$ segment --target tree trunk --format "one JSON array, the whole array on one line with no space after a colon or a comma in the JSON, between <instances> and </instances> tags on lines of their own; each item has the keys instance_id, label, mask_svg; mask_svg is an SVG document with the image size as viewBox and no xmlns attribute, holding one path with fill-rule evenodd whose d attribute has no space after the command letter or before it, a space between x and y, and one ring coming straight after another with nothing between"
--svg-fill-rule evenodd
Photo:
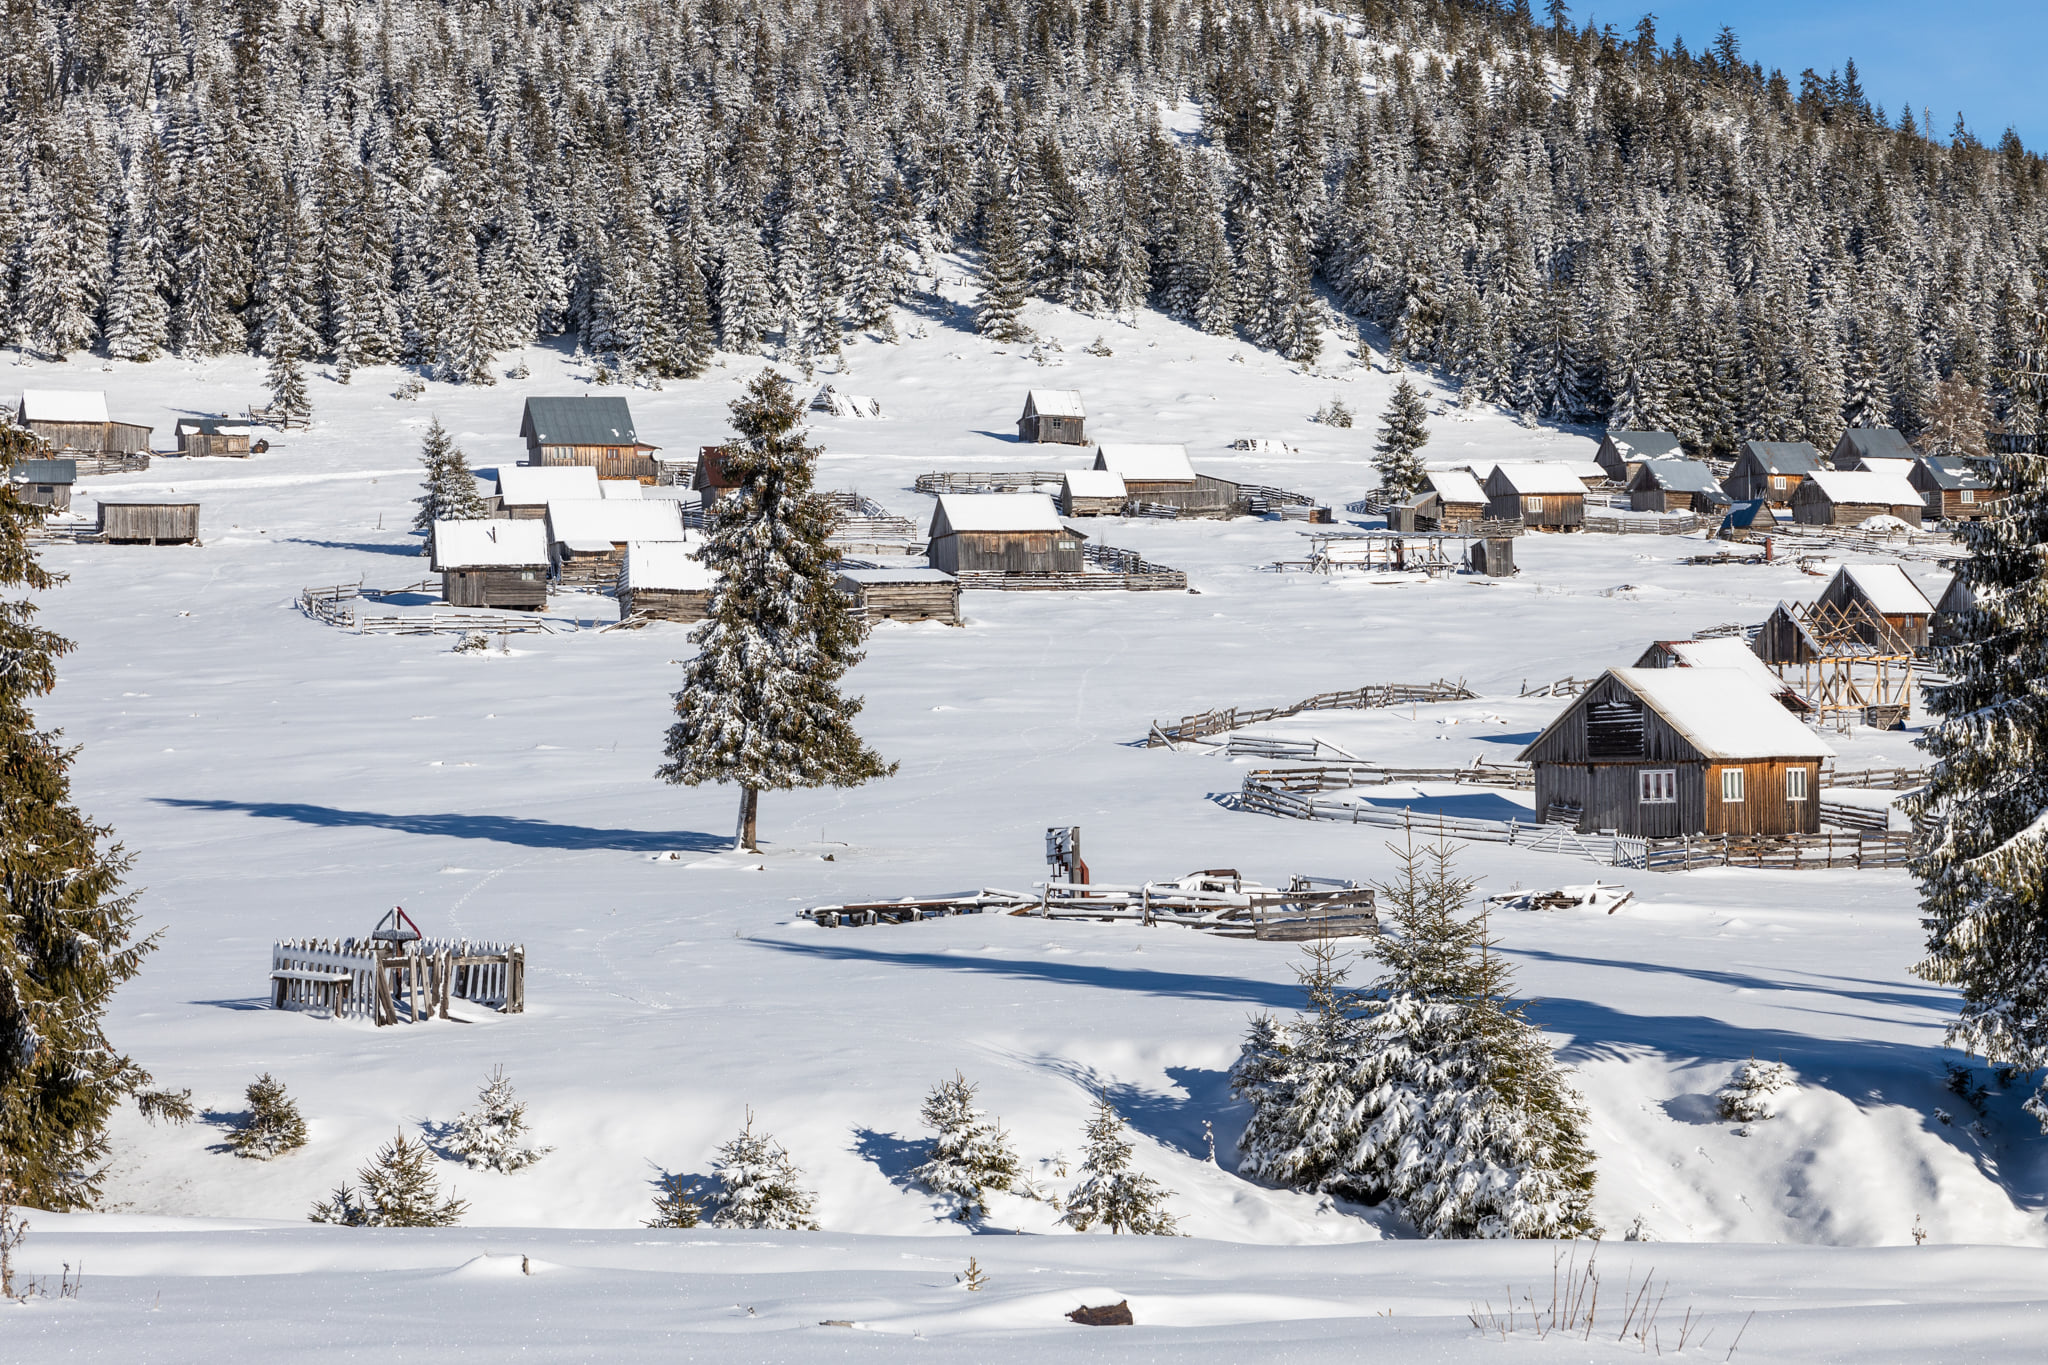
<instances>
[{"instance_id":1,"label":"tree trunk","mask_svg":"<svg viewBox=\"0 0 2048 1365\"><path fill-rule=\"evenodd\" d=\"M735 851L757 852L757 830L758 790L743 785L739 814Z\"/></svg>"}]
</instances>

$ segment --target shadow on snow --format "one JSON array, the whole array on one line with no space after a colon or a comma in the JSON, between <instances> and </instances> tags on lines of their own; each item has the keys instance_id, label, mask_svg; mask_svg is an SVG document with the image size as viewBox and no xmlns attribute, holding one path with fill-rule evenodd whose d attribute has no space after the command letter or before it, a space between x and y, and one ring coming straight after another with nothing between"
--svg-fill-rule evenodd
<instances>
[{"instance_id":1,"label":"shadow on snow","mask_svg":"<svg viewBox=\"0 0 2048 1365\"><path fill-rule=\"evenodd\" d=\"M558 824L532 818L444 813L406 815L352 810L294 802L246 802L216 799L152 797L157 804L212 813L238 813L328 828L370 828L424 836L493 841L521 847L578 851L609 850L650 853L677 850L700 852L729 851L733 838L689 831L647 831Z\"/></svg>"}]
</instances>

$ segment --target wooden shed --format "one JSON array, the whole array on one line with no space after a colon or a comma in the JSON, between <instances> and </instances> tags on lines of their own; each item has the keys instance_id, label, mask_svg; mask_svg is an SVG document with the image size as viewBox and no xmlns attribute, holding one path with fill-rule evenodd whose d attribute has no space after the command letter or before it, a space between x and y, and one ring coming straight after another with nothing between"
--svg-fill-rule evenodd
<instances>
[{"instance_id":1,"label":"wooden shed","mask_svg":"<svg viewBox=\"0 0 2048 1365\"><path fill-rule=\"evenodd\" d=\"M1427 491L1435 495L1435 509L1428 514L1434 526L1423 526L1419 514L1416 529L1458 534L1474 534L1486 516L1488 497L1479 480L1468 471L1460 469L1429 470L1424 478Z\"/></svg>"},{"instance_id":2,"label":"wooden shed","mask_svg":"<svg viewBox=\"0 0 2048 1365\"><path fill-rule=\"evenodd\" d=\"M1131 502L1175 508L1181 516L1224 518L1247 514L1250 508L1236 483L1195 473L1189 461L1185 446L1160 444L1105 444L1098 447L1094 468L1119 475Z\"/></svg>"},{"instance_id":3,"label":"wooden shed","mask_svg":"<svg viewBox=\"0 0 2048 1365\"><path fill-rule=\"evenodd\" d=\"M1711 467L1701 462L1687 459L1658 458L1643 461L1627 485L1632 510L1647 512L1691 512L1701 514L1715 514L1728 507L1731 500L1718 481Z\"/></svg>"},{"instance_id":4,"label":"wooden shed","mask_svg":"<svg viewBox=\"0 0 2048 1365\"><path fill-rule=\"evenodd\" d=\"M1625 485L1632 479L1637 467L1646 460L1661 458L1683 458L1685 454L1680 438L1674 432L1610 430L1605 433L1595 458L1606 477L1615 483Z\"/></svg>"},{"instance_id":5,"label":"wooden shed","mask_svg":"<svg viewBox=\"0 0 2048 1365\"><path fill-rule=\"evenodd\" d=\"M653 453L660 448L640 441L627 401L622 397L533 397L527 399L519 435L527 442L529 464L544 466L575 465L593 467L602 478L632 478L644 483L655 483L659 472Z\"/></svg>"},{"instance_id":6,"label":"wooden shed","mask_svg":"<svg viewBox=\"0 0 2048 1365\"><path fill-rule=\"evenodd\" d=\"M1554 463L1503 463L1495 466L1482 485L1488 497L1487 517L1494 520L1519 521L1526 527L1548 531L1571 531L1583 526L1585 514L1585 486L1567 466Z\"/></svg>"},{"instance_id":7,"label":"wooden shed","mask_svg":"<svg viewBox=\"0 0 2048 1365\"><path fill-rule=\"evenodd\" d=\"M1747 441L1741 447L1730 473L1723 481L1723 488L1735 502L1764 500L1777 507L1788 507L1802 482L1822 467L1818 453L1809 443Z\"/></svg>"},{"instance_id":8,"label":"wooden shed","mask_svg":"<svg viewBox=\"0 0 2048 1365\"><path fill-rule=\"evenodd\" d=\"M194 501L152 501L102 502L98 503L97 529L102 538L110 543L180 544L198 541L200 504Z\"/></svg>"},{"instance_id":9,"label":"wooden shed","mask_svg":"<svg viewBox=\"0 0 2048 1365\"><path fill-rule=\"evenodd\" d=\"M30 459L16 462L6 470L8 482L14 486L19 497L29 505L52 511L68 511L71 505L72 493L77 476L75 459Z\"/></svg>"},{"instance_id":10,"label":"wooden shed","mask_svg":"<svg viewBox=\"0 0 2048 1365\"><path fill-rule=\"evenodd\" d=\"M628 544L634 541L676 541L685 538L680 502L666 499L638 501L597 499L550 501L545 521L550 559L558 576L566 581L604 584L623 566Z\"/></svg>"},{"instance_id":11,"label":"wooden shed","mask_svg":"<svg viewBox=\"0 0 2048 1365\"><path fill-rule=\"evenodd\" d=\"M437 520L432 529L431 568L443 575L443 598L452 606L541 610L546 608L550 565L544 524L533 520L480 519L474 520Z\"/></svg>"},{"instance_id":12,"label":"wooden shed","mask_svg":"<svg viewBox=\"0 0 2048 1365\"><path fill-rule=\"evenodd\" d=\"M177 452L188 457L248 457L252 452L253 428L249 422L223 416L214 418L181 418L175 423L174 431Z\"/></svg>"},{"instance_id":13,"label":"wooden shed","mask_svg":"<svg viewBox=\"0 0 2048 1365\"><path fill-rule=\"evenodd\" d=\"M1830 464L1837 470L1853 471L1863 469L1867 460L1897 460L1909 462L1917 460L1920 454L1897 429L1889 427L1847 429L1831 453Z\"/></svg>"},{"instance_id":14,"label":"wooden shed","mask_svg":"<svg viewBox=\"0 0 2048 1365\"><path fill-rule=\"evenodd\" d=\"M696 533L684 533L680 540L633 540L625 546L618 580L617 595L622 618L633 615L678 622L696 622L706 617L718 576L697 557L705 539Z\"/></svg>"},{"instance_id":15,"label":"wooden shed","mask_svg":"<svg viewBox=\"0 0 2048 1365\"><path fill-rule=\"evenodd\" d=\"M1816 605L1853 609L1859 604L1874 616L1881 618L1905 644L1917 650L1930 644L1930 619L1937 609L1899 564L1887 562L1843 565L1830 580L1817 599Z\"/></svg>"},{"instance_id":16,"label":"wooden shed","mask_svg":"<svg viewBox=\"0 0 2048 1365\"><path fill-rule=\"evenodd\" d=\"M1893 516L1913 526L1921 526L1925 505L1919 492L1905 479L1895 475L1858 471L1820 470L1806 477L1791 499L1793 520L1802 524L1825 525L1857 525L1875 516Z\"/></svg>"},{"instance_id":17,"label":"wooden shed","mask_svg":"<svg viewBox=\"0 0 2048 1365\"><path fill-rule=\"evenodd\" d=\"M541 467L537 466L507 466L498 470L496 488L500 516L515 519L543 519L550 502L560 500L590 501L602 499L601 483L595 470L586 466Z\"/></svg>"},{"instance_id":18,"label":"wooden shed","mask_svg":"<svg viewBox=\"0 0 2048 1365\"><path fill-rule=\"evenodd\" d=\"M1077 574L1084 571L1083 534L1063 524L1051 496L1039 493L939 495L930 530L929 558L932 567L954 574L970 571L1028 574Z\"/></svg>"},{"instance_id":19,"label":"wooden shed","mask_svg":"<svg viewBox=\"0 0 2048 1365\"><path fill-rule=\"evenodd\" d=\"M110 420L103 391L23 390L16 407L15 420L43 439L59 455L91 456L147 453L152 427Z\"/></svg>"},{"instance_id":20,"label":"wooden shed","mask_svg":"<svg viewBox=\"0 0 2048 1365\"><path fill-rule=\"evenodd\" d=\"M1733 503L1726 511L1716 532L1717 538L1744 543L1760 537L1767 537L1777 529L1778 517L1768 500L1760 498Z\"/></svg>"},{"instance_id":21,"label":"wooden shed","mask_svg":"<svg viewBox=\"0 0 2048 1365\"><path fill-rule=\"evenodd\" d=\"M1742 668L1684 667L1613 669L1573 701L1519 756L1534 767L1536 807L1545 818L1573 820L1579 829L1648 837L1806 834L1819 831L1819 767L1834 752Z\"/></svg>"},{"instance_id":22,"label":"wooden shed","mask_svg":"<svg viewBox=\"0 0 2048 1365\"><path fill-rule=\"evenodd\" d=\"M1960 643L1962 636L1958 616L1975 609L1974 593L1959 574L1954 576L1935 606L1935 612L1930 624L1930 643L1938 648Z\"/></svg>"},{"instance_id":23,"label":"wooden shed","mask_svg":"<svg viewBox=\"0 0 2048 1365\"><path fill-rule=\"evenodd\" d=\"M1064 470L1060 503L1061 514L1072 517L1122 514L1131 498L1122 476L1109 469Z\"/></svg>"},{"instance_id":24,"label":"wooden shed","mask_svg":"<svg viewBox=\"0 0 2048 1365\"><path fill-rule=\"evenodd\" d=\"M1742 672L1792 712L1803 714L1811 709L1803 697L1770 669L1745 640L1731 636L1706 639L1664 640L1653 642L1636 661L1635 668L1724 668Z\"/></svg>"},{"instance_id":25,"label":"wooden shed","mask_svg":"<svg viewBox=\"0 0 2048 1365\"><path fill-rule=\"evenodd\" d=\"M960 625L960 584L955 576L933 568L906 567L841 570L835 586L867 609L868 618L908 621L938 621L951 625Z\"/></svg>"},{"instance_id":26,"label":"wooden shed","mask_svg":"<svg viewBox=\"0 0 2048 1365\"><path fill-rule=\"evenodd\" d=\"M1076 390L1029 390L1018 424L1019 441L1030 443L1086 444L1085 425L1086 415L1081 396Z\"/></svg>"},{"instance_id":27,"label":"wooden shed","mask_svg":"<svg viewBox=\"0 0 2048 1365\"><path fill-rule=\"evenodd\" d=\"M704 507L708 508L726 493L739 486L740 480L727 469L728 448L724 446L705 446L700 448L699 457L692 473L691 487L699 496Z\"/></svg>"},{"instance_id":28,"label":"wooden shed","mask_svg":"<svg viewBox=\"0 0 2048 1365\"><path fill-rule=\"evenodd\" d=\"M1978 462L1954 456L1927 456L1915 461L1908 477L1913 486L1924 495L1928 514L1939 520L1954 522L1980 519L1991 514L1997 501L2005 495L1995 489Z\"/></svg>"}]
</instances>

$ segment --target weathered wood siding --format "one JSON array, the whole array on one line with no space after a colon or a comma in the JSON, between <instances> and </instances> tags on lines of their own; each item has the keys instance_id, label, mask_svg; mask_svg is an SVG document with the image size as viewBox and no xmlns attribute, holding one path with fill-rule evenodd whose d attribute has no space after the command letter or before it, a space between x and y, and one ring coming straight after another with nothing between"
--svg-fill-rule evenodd
<instances>
[{"instance_id":1,"label":"weathered wood siding","mask_svg":"<svg viewBox=\"0 0 2048 1365\"><path fill-rule=\"evenodd\" d=\"M1123 498L1099 497L1078 497L1063 491L1060 502L1061 513L1067 516L1086 516L1119 515L1129 499Z\"/></svg>"},{"instance_id":2,"label":"weathered wood siding","mask_svg":"<svg viewBox=\"0 0 2048 1365\"><path fill-rule=\"evenodd\" d=\"M1805 481L1803 476L1794 474L1771 475L1746 450L1737 462L1728 478L1723 481L1723 487L1733 501L1748 501L1761 499L1776 507L1788 507L1799 488Z\"/></svg>"},{"instance_id":3,"label":"weathered wood siding","mask_svg":"<svg viewBox=\"0 0 2048 1365\"><path fill-rule=\"evenodd\" d=\"M863 584L856 599L866 606L870 619L890 619L908 621L938 620L950 624L959 624L960 586L956 583L906 583L902 584Z\"/></svg>"},{"instance_id":4,"label":"weathered wood siding","mask_svg":"<svg viewBox=\"0 0 2048 1365\"><path fill-rule=\"evenodd\" d=\"M68 484L27 482L15 485L18 494L27 505L63 512L71 507L72 486Z\"/></svg>"},{"instance_id":5,"label":"weathered wood siding","mask_svg":"<svg viewBox=\"0 0 2048 1365\"><path fill-rule=\"evenodd\" d=\"M988 571L1012 573L1081 573L1084 567L1080 540L1069 534L1052 532L1004 532L966 531L934 538L928 551L931 567L955 574L965 571Z\"/></svg>"},{"instance_id":6,"label":"weathered wood siding","mask_svg":"<svg viewBox=\"0 0 2048 1365\"><path fill-rule=\"evenodd\" d=\"M619 591L618 600L622 617L637 614L655 619L679 622L694 622L702 620L709 611L711 590L669 590L624 588Z\"/></svg>"},{"instance_id":7,"label":"weathered wood siding","mask_svg":"<svg viewBox=\"0 0 2048 1365\"><path fill-rule=\"evenodd\" d=\"M1941 489L1939 514L1942 519L1952 521L1977 520L1991 515L1998 501L2005 495L1999 492L1990 490L1966 490L1974 493L1974 500L1967 503L1963 501L1965 490Z\"/></svg>"},{"instance_id":8,"label":"weathered wood siding","mask_svg":"<svg viewBox=\"0 0 2048 1365\"><path fill-rule=\"evenodd\" d=\"M596 469L599 479L631 479L651 486L657 481L659 471L652 450L635 445L540 445L529 438L530 463L545 466L587 466Z\"/></svg>"},{"instance_id":9,"label":"weathered wood siding","mask_svg":"<svg viewBox=\"0 0 2048 1365\"><path fill-rule=\"evenodd\" d=\"M1567 529L1584 524L1584 493L1531 496L1526 500L1521 494L1499 493L1493 496L1487 506L1487 516L1491 519L1519 521L1526 526L1541 529ZM1532 511L1527 504L1533 501L1537 506Z\"/></svg>"},{"instance_id":10,"label":"weathered wood siding","mask_svg":"<svg viewBox=\"0 0 2048 1365\"><path fill-rule=\"evenodd\" d=\"M98 505L98 530L108 542L181 543L198 539L199 503L102 503Z\"/></svg>"},{"instance_id":11,"label":"weathered wood siding","mask_svg":"<svg viewBox=\"0 0 2048 1365\"><path fill-rule=\"evenodd\" d=\"M1929 645L1930 613L1890 614L1878 613L1867 597L1853 587L1853 582L1844 576L1839 576L1830 582L1817 599L1817 603L1849 608L1859 605L1874 615L1880 615L1905 643L1917 649ZM1876 644L1877 630L1861 627L1868 643Z\"/></svg>"},{"instance_id":12,"label":"weathered wood siding","mask_svg":"<svg viewBox=\"0 0 2048 1365\"><path fill-rule=\"evenodd\" d=\"M443 572L445 601L454 606L534 609L544 609L547 604L548 575L545 567L448 570Z\"/></svg>"},{"instance_id":13,"label":"weathered wood siding","mask_svg":"<svg viewBox=\"0 0 2048 1365\"><path fill-rule=\"evenodd\" d=\"M1794 521L1803 524L1826 525L1856 525L1875 516L1893 515L1914 526L1922 525L1922 506L1917 503L1905 505L1846 503L1835 503L1829 500L1818 485L1804 481L1792 500L1791 506Z\"/></svg>"},{"instance_id":14,"label":"weathered wood siding","mask_svg":"<svg viewBox=\"0 0 2048 1365\"><path fill-rule=\"evenodd\" d=\"M1126 491L1132 501L1179 508L1184 515L1227 517L1249 513L1249 505L1236 483L1198 474L1192 485L1183 481L1161 482L1126 480Z\"/></svg>"},{"instance_id":15,"label":"weathered wood siding","mask_svg":"<svg viewBox=\"0 0 2048 1365\"><path fill-rule=\"evenodd\" d=\"M1629 463L1610 436L1603 436L1601 444L1596 454L1596 460L1610 480L1625 483L1633 478L1641 462Z\"/></svg>"},{"instance_id":16,"label":"weathered wood siding","mask_svg":"<svg viewBox=\"0 0 2048 1365\"><path fill-rule=\"evenodd\" d=\"M180 448L183 454L193 457L245 457L251 454L250 436L247 432L210 434L199 432L187 432L181 437Z\"/></svg>"},{"instance_id":17,"label":"weathered wood siding","mask_svg":"<svg viewBox=\"0 0 2048 1365\"><path fill-rule=\"evenodd\" d=\"M1089 443L1085 433L1085 417L1027 415L1019 419L1018 428L1020 440L1027 443L1054 443L1080 445Z\"/></svg>"}]
</instances>

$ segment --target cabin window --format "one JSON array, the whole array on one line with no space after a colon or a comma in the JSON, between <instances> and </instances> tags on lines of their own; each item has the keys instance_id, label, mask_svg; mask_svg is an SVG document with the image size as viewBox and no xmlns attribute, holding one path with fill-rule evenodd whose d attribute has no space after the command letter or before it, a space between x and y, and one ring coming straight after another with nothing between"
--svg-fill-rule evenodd
<instances>
[{"instance_id":1,"label":"cabin window","mask_svg":"<svg viewBox=\"0 0 2048 1365\"><path fill-rule=\"evenodd\" d=\"M1524 512L1532 514L1540 514L1543 510L1543 499L1539 496L1530 496L1523 499Z\"/></svg>"},{"instance_id":2,"label":"cabin window","mask_svg":"<svg viewBox=\"0 0 2048 1365\"><path fill-rule=\"evenodd\" d=\"M1676 804L1676 769L1660 769L1655 770L1642 770L1639 775L1639 804Z\"/></svg>"},{"instance_id":3,"label":"cabin window","mask_svg":"<svg viewBox=\"0 0 2048 1365\"><path fill-rule=\"evenodd\" d=\"M536 581L536 571L526 570L528 571L521 571L520 579L527 582Z\"/></svg>"},{"instance_id":4,"label":"cabin window","mask_svg":"<svg viewBox=\"0 0 2048 1365\"><path fill-rule=\"evenodd\" d=\"M1786 776L1786 801L1791 802L1804 802L1808 796L1808 770L1803 767L1788 769Z\"/></svg>"},{"instance_id":5,"label":"cabin window","mask_svg":"<svg viewBox=\"0 0 2048 1365\"><path fill-rule=\"evenodd\" d=\"M1960 500L1963 505L1972 505L1976 502L1975 490L1969 489L1960 490Z\"/></svg>"},{"instance_id":6,"label":"cabin window","mask_svg":"<svg viewBox=\"0 0 2048 1365\"><path fill-rule=\"evenodd\" d=\"M1744 799L1745 783L1745 773L1742 768L1724 769L1721 774L1721 798L1724 803L1741 803Z\"/></svg>"},{"instance_id":7,"label":"cabin window","mask_svg":"<svg viewBox=\"0 0 2048 1365\"><path fill-rule=\"evenodd\" d=\"M1642 756L1644 749L1644 720L1641 708L1632 698L1593 703L1587 710L1588 755L1595 758L1632 758Z\"/></svg>"},{"instance_id":8,"label":"cabin window","mask_svg":"<svg viewBox=\"0 0 2048 1365\"><path fill-rule=\"evenodd\" d=\"M1786 489L1788 481L1784 476L1773 476L1770 481L1770 486L1774 492L1782 492Z\"/></svg>"},{"instance_id":9,"label":"cabin window","mask_svg":"<svg viewBox=\"0 0 2048 1365\"><path fill-rule=\"evenodd\" d=\"M1060 541L1055 543L1057 549L1063 551L1070 551L1075 549L1077 543L1072 541Z\"/></svg>"}]
</instances>

